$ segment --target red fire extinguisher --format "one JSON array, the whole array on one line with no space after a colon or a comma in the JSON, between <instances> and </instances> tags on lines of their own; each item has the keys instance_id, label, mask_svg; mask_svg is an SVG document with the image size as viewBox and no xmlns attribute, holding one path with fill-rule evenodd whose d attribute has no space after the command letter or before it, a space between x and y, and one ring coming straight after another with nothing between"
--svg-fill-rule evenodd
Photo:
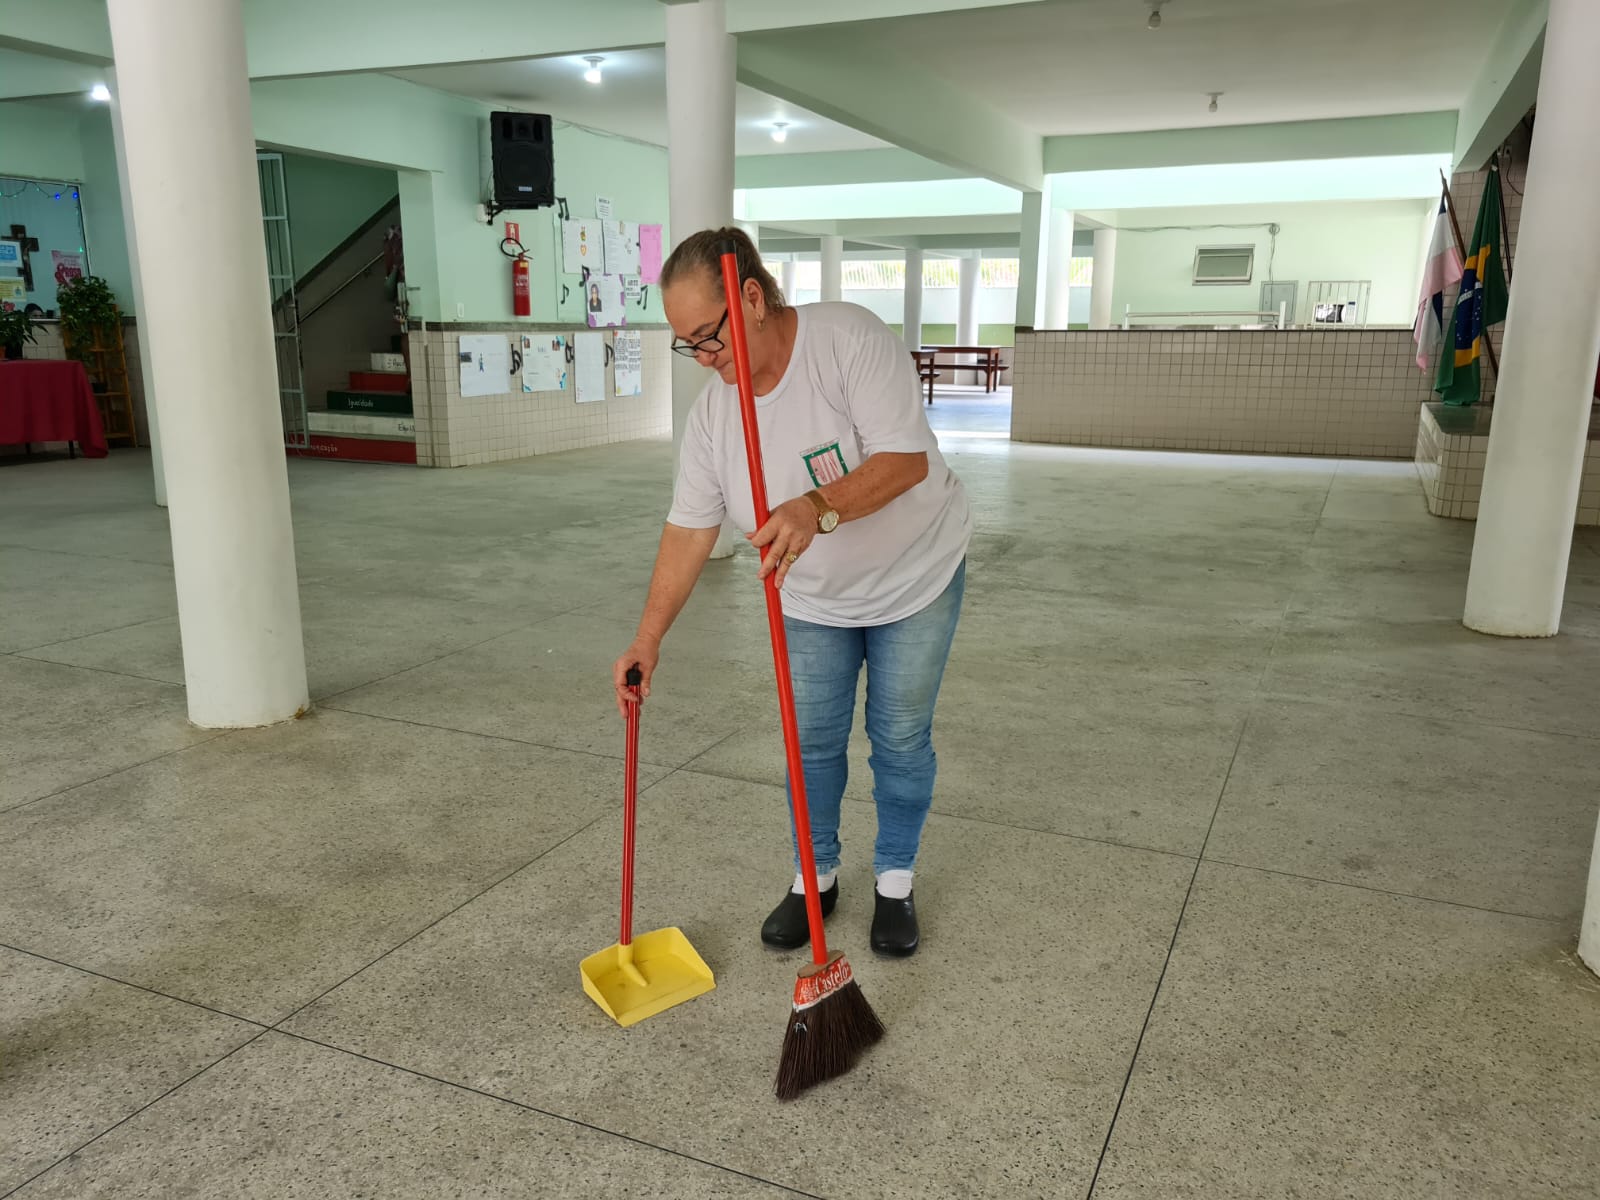
<instances>
[{"instance_id":1,"label":"red fire extinguisher","mask_svg":"<svg viewBox=\"0 0 1600 1200\"><path fill-rule=\"evenodd\" d=\"M507 223L507 237L502 240L500 248L502 253L512 259L513 315L524 317L531 315L531 291L530 270L527 251L520 242L518 228L515 224Z\"/></svg>"}]
</instances>

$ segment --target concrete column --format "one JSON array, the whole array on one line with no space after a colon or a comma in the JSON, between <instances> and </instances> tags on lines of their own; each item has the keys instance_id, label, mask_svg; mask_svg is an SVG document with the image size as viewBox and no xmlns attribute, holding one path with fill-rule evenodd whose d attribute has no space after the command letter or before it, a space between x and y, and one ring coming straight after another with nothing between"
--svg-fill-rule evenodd
<instances>
[{"instance_id":1,"label":"concrete column","mask_svg":"<svg viewBox=\"0 0 1600 1200\"><path fill-rule=\"evenodd\" d=\"M924 255L920 249L907 249L905 253L905 277L903 307L903 335L908 348L915 349L922 345L923 305L923 277Z\"/></svg>"},{"instance_id":2,"label":"concrete column","mask_svg":"<svg viewBox=\"0 0 1600 1200\"><path fill-rule=\"evenodd\" d=\"M838 301L842 299L842 280L843 238L838 236L823 236L821 240L821 267L820 300L825 301Z\"/></svg>"},{"instance_id":3,"label":"concrete column","mask_svg":"<svg viewBox=\"0 0 1600 1200\"><path fill-rule=\"evenodd\" d=\"M178 607L190 720L207 728L260 726L292 717L309 705L258 185L241 5L210 0L115 0L108 7L128 184L127 204L142 264L140 314L160 405Z\"/></svg>"},{"instance_id":4,"label":"concrete column","mask_svg":"<svg viewBox=\"0 0 1600 1200\"><path fill-rule=\"evenodd\" d=\"M1481 632L1506 636L1552 636L1559 628L1600 339L1600 227L1592 218L1593 197L1600 188L1600 142L1592 136L1592 115L1600 105L1600 76L1586 59L1600 40L1600 10L1582 0L1555 0L1551 7L1539 88L1539 114L1529 160L1521 229L1465 608L1465 624Z\"/></svg>"},{"instance_id":5,"label":"concrete column","mask_svg":"<svg viewBox=\"0 0 1600 1200\"><path fill-rule=\"evenodd\" d=\"M976 302L981 272L981 251L973 251L959 259L959 275L957 343L964 345L978 345L979 327Z\"/></svg>"},{"instance_id":6,"label":"concrete column","mask_svg":"<svg viewBox=\"0 0 1600 1200\"><path fill-rule=\"evenodd\" d=\"M725 226L733 223L734 149L735 42L726 30L725 0L702 0L666 6L667 111L669 130L669 235L673 247L700 230ZM672 356L674 450L680 445L687 417L711 373L687 356ZM725 525L712 557L730 557L739 543L737 532Z\"/></svg>"},{"instance_id":7,"label":"concrete column","mask_svg":"<svg viewBox=\"0 0 1600 1200\"><path fill-rule=\"evenodd\" d=\"M1071 295L1070 276L1075 218L1074 212L1052 208L1050 215L1050 231L1046 258L1047 262L1044 286L1044 328L1062 331L1068 327Z\"/></svg>"},{"instance_id":8,"label":"concrete column","mask_svg":"<svg viewBox=\"0 0 1600 1200\"><path fill-rule=\"evenodd\" d=\"M1020 225L1019 266L1017 296L1014 324L1026 328L1044 328L1044 308L1043 283L1048 274L1047 256L1050 239L1050 185L1047 179L1043 191L1023 191Z\"/></svg>"},{"instance_id":9,"label":"concrete column","mask_svg":"<svg viewBox=\"0 0 1600 1200\"><path fill-rule=\"evenodd\" d=\"M127 171L127 160L116 79L114 69L107 71L107 85L111 93L110 118L124 229L133 292L132 307L136 314L135 330L139 353L140 373L145 400L147 425L151 446L154 502L159 507L168 507L167 491L158 412L158 396L144 316L146 309L142 288L136 233L133 220Z\"/></svg>"},{"instance_id":10,"label":"concrete column","mask_svg":"<svg viewBox=\"0 0 1600 1200\"><path fill-rule=\"evenodd\" d=\"M798 262L792 255L782 263L780 285L787 303L794 304L796 300L797 290Z\"/></svg>"},{"instance_id":11,"label":"concrete column","mask_svg":"<svg viewBox=\"0 0 1600 1200\"><path fill-rule=\"evenodd\" d=\"M1110 329L1113 324L1112 308L1117 238L1117 230L1110 228L1101 228L1094 230L1093 272L1092 277L1089 325L1091 329Z\"/></svg>"}]
</instances>

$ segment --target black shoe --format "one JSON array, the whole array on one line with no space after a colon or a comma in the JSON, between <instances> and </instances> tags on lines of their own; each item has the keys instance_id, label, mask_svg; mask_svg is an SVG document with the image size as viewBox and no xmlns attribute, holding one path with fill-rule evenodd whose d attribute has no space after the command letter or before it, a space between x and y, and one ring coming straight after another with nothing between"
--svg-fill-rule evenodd
<instances>
[{"instance_id":1,"label":"black shoe","mask_svg":"<svg viewBox=\"0 0 1600 1200\"><path fill-rule=\"evenodd\" d=\"M871 949L878 954L896 957L907 957L915 953L919 944L919 929L912 896L901 899L891 899L875 892L875 909L871 929Z\"/></svg>"},{"instance_id":2,"label":"black shoe","mask_svg":"<svg viewBox=\"0 0 1600 1200\"><path fill-rule=\"evenodd\" d=\"M810 937L805 895L790 891L767 918L761 929L761 940L769 946L787 950L796 949L808 944ZM821 911L824 919L833 911L838 899L839 887L837 877L832 885L820 895Z\"/></svg>"}]
</instances>

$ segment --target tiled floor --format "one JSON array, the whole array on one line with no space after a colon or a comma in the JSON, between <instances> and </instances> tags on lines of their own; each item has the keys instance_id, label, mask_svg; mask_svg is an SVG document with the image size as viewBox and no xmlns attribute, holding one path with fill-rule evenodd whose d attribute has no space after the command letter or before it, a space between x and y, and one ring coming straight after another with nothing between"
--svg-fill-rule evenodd
<instances>
[{"instance_id":1,"label":"tiled floor","mask_svg":"<svg viewBox=\"0 0 1600 1200\"><path fill-rule=\"evenodd\" d=\"M670 641L645 726L638 927L680 924L719 974L715 992L623 1031L580 991L578 959L614 941L622 746L606 674L636 620L665 499L670 450L650 442L460 472L291 462L314 713L291 726L218 736L186 725L166 529L141 456L0 466L0 1196L43 1197L305 1196L1354 1197L1362 1198L1594 1196L1600 1174L1600 984L1574 958L1600 761L1600 533L1579 533L1563 636L1543 643L1481 639L1458 624L1473 529L1428 516L1411 465L1144 454L1013 445L995 436L1005 399L950 392L930 412L979 514L966 609L939 713L940 785L917 883L926 945L910 962L880 962L868 952L870 777L859 745L846 815L844 898L830 924L891 1033L855 1073L784 1108L769 1093L797 958L764 951L755 930L787 878L786 819L764 618L749 556L713 564Z\"/></svg>"}]
</instances>

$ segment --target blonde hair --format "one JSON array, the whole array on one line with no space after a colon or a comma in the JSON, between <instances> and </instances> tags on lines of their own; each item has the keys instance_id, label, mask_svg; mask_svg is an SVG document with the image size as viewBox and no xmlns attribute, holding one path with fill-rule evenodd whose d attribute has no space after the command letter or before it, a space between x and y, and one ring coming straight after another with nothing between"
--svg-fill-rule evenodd
<instances>
[{"instance_id":1,"label":"blonde hair","mask_svg":"<svg viewBox=\"0 0 1600 1200\"><path fill-rule=\"evenodd\" d=\"M659 287L664 290L681 276L697 273L707 274L714 284L720 284L722 242L731 240L735 246L739 281L755 280L760 287L768 310L775 312L788 306L779 284L765 266L754 242L745 231L735 226L698 231L684 240L671 254L661 269Z\"/></svg>"}]
</instances>

